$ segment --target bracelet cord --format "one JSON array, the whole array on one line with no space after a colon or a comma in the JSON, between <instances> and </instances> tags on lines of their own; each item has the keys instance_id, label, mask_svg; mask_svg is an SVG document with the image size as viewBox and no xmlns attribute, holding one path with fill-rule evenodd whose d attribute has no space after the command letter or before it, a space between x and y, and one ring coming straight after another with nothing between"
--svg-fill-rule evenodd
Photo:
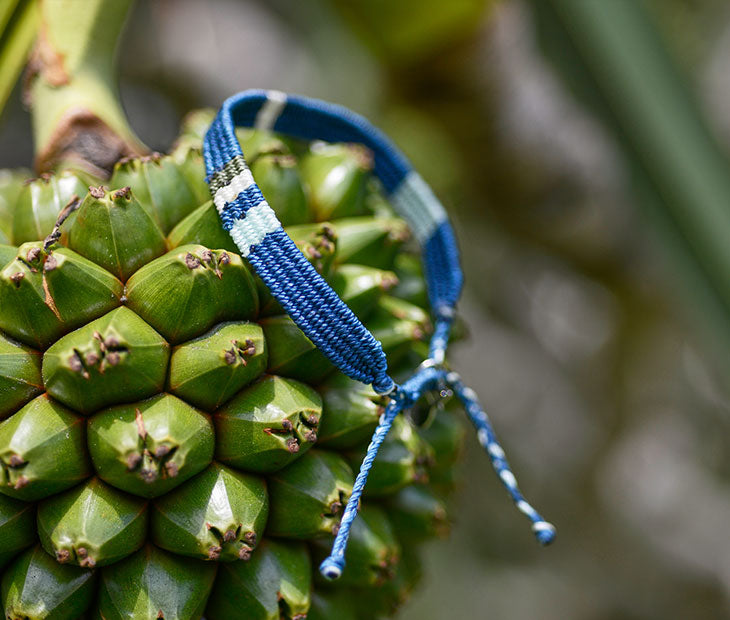
<instances>
[{"instance_id":1,"label":"bracelet cord","mask_svg":"<svg viewBox=\"0 0 730 620\"><path fill-rule=\"evenodd\" d=\"M530 519L536 539L545 546L555 539L555 529L524 499L488 418L472 389L465 386L458 374L445 368L445 356L457 304L463 285L458 246L445 210L430 188L390 140L363 117L341 106L276 91L248 90L227 99L206 134L203 146L208 184L224 229L228 231L243 255L295 323L337 368L350 377L371 385L377 393L390 395L390 400L379 421L361 465L329 557L321 563L320 572L330 580L342 575L349 536L372 465L398 414L412 406L425 392L450 388L463 404L497 475L518 509ZM421 246L427 289L435 325L427 360L399 387L387 373L387 361L381 345L329 286L290 239L255 182L235 133L236 125L274 131L302 139L361 143L373 152L375 172L396 211L408 222Z\"/></svg>"}]
</instances>

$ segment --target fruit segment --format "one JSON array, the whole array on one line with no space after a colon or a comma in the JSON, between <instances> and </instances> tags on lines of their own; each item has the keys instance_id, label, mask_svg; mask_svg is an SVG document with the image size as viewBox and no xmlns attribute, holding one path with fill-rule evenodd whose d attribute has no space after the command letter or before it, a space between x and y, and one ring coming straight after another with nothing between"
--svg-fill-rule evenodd
<instances>
[{"instance_id":1,"label":"fruit segment","mask_svg":"<svg viewBox=\"0 0 730 620\"><path fill-rule=\"evenodd\" d=\"M312 384L317 384L336 369L328 359L300 329L288 315L274 316L260 320L268 345L269 357L268 371L273 374L281 375Z\"/></svg>"},{"instance_id":2,"label":"fruit segment","mask_svg":"<svg viewBox=\"0 0 730 620\"><path fill-rule=\"evenodd\" d=\"M5 617L11 620L38 619L50 618L54 620L75 620L83 615L91 605L95 594L96 573L90 570L68 565L59 564L38 546L20 556L7 570L3 576L0 588Z\"/></svg>"},{"instance_id":3,"label":"fruit segment","mask_svg":"<svg viewBox=\"0 0 730 620\"><path fill-rule=\"evenodd\" d=\"M242 322L219 324L212 331L196 339L174 348L170 362L169 379L169 390L181 398L206 411L213 411L259 377L266 368L268 357L267 344L260 326L254 323Z\"/></svg>"},{"instance_id":4,"label":"fruit segment","mask_svg":"<svg viewBox=\"0 0 730 620\"><path fill-rule=\"evenodd\" d=\"M111 404L133 401L153 395L163 390L170 349L164 339L151 327L137 315L126 307L120 307L62 338L47 350L43 358L43 376L47 392L60 402L84 414L89 414Z\"/></svg>"},{"instance_id":5,"label":"fruit segment","mask_svg":"<svg viewBox=\"0 0 730 620\"><path fill-rule=\"evenodd\" d=\"M37 537L35 523L35 508L33 504L16 500L0 494L0 570L21 550L32 545Z\"/></svg>"},{"instance_id":6,"label":"fruit segment","mask_svg":"<svg viewBox=\"0 0 730 620\"><path fill-rule=\"evenodd\" d=\"M159 546L179 554L207 560L234 561L239 560L248 561L262 537L268 514L268 495L265 481L257 476L241 473L221 465L214 463L202 473L154 503L151 519L152 540Z\"/></svg>"},{"instance_id":7,"label":"fruit segment","mask_svg":"<svg viewBox=\"0 0 730 620\"><path fill-rule=\"evenodd\" d=\"M74 196L80 198L86 194L87 187L75 173L68 171L64 171L56 175L45 174L39 178L34 179L25 185L20 193L14 212L12 237L14 243L19 245L29 241L39 241L45 239L52 231L59 215L62 210Z\"/></svg>"},{"instance_id":8,"label":"fruit segment","mask_svg":"<svg viewBox=\"0 0 730 620\"><path fill-rule=\"evenodd\" d=\"M101 571L97 617L106 620L153 619L178 620L197 619L201 617L211 591L216 572L216 565L173 555L152 545L148 545L135 554Z\"/></svg>"},{"instance_id":9,"label":"fruit segment","mask_svg":"<svg viewBox=\"0 0 730 620\"><path fill-rule=\"evenodd\" d=\"M197 191L191 187L186 177L171 156L164 156L156 153L145 157L121 160L115 167L109 183L112 188L130 187L140 202L155 218L163 233L167 234L179 221L199 206L200 202L196 196Z\"/></svg>"},{"instance_id":10,"label":"fruit segment","mask_svg":"<svg viewBox=\"0 0 730 620\"><path fill-rule=\"evenodd\" d=\"M269 477L270 503L270 514L267 529L269 534L285 538L306 539L330 536L337 533L342 514L352 492L354 477L351 469L341 457L333 453L314 449L293 464Z\"/></svg>"},{"instance_id":11,"label":"fruit segment","mask_svg":"<svg viewBox=\"0 0 730 620\"><path fill-rule=\"evenodd\" d=\"M399 561L401 550L389 520L384 510L374 505L363 505L358 518L353 524L349 543L345 556L347 567L342 576L333 586L337 588L350 586L357 587L370 587L381 586L392 579ZM313 542L314 556L319 562L329 555L330 541L326 539ZM317 579L323 579L320 575Z\"/></svg>"},{"instance_id":12,"label":"fruit segment","mask_svg":"<svg viewBox=\"0 0 730 620\"><path fill-rule=\"evenodd\" d=\"M369 386L338 373L320 387L323 403L323 415L319 430L319 446L338 450L355 448L368 442L385 408L387 398L379 395Z\"/></svg>"},{"instance_id":13,"label":"fruit segment","mask_svg":"<svg viewBox=\"0 0 730 620\"><path fill-rule=\"evenodd\" d=\"M63 335L106 313L119 305L123 292L123 284L109 272L71 250L56 246L46 250L41 242L24 243L19 249L15 260L6 265L0 273L0 329L9 335L37 349L45 348Z\"/></svg>"},{"instance_id":14,"label":"fruit segment","mask_svg":"<svg viewBox=\"0 0 730 620\"><path fill-rule=\"evenodd\" d=\"M206 611L206 619L211 620L229 620L233 618L245 618L249 620L305 620L310 606L311 576L311 564L306 545L266 541L256 553L251 561L222 565Z\"/></svg>"},{"instance_id":15,"label":"fruit segment","mask_svg":"<svg viewBox=\"0 0 730 620\"><path fill-rule=\"evenodd\" d=\"M0 424L0 493L25 501L36 501L72 487L89 476L91 472L86 448L84 419L42 394L30 402L18 412Z\"/></svg>"},{"instance_id":16,"label":"fruit segment","mask_svg":"<svg viewBox=\"0 0 730 620\"><path fill-rule=\"evenodd\" d=\"M97 478L93 478L83 485L43 501L38 508L38 529L43 549L61 564L71 564L87 568L112 564L133 553L144 544L147 533L147 502L126 494L107 485Z\"/></svg>"},{"instance_id":17,"label":"fruit segment","mask_svg":"<svg viewBox=\"0 0 730 620\"><path fill-rule=\"evenodd\" d=\"M301 161L301 175L309 193L309 197L316 221L321 221L364 214L365 210L365 195L368 177L373 165L372 154L360 145L350 144L319 144L314 145Z\"/></svg>"},{"instance_id":18,"label":"fruit segment","mask_svg":"<svg viewBox=\"0 0 730 620\"><path fill-rule=\"evenodd\" d=\"M322 410L320 397L313 389L299 382L275 376L268 376L241 392L215 414L214 419L216 430L216 458L220 461L243 470L263 473L277 471L303 455L317 441L317 432Z\"/></svg>"},{"instance_id":19,"label":"fruit segment","mask_svg":"<svg viewBox=\"0 0 730 620\"><path fill-rule=\"evenodd\" d=\"M143 267L132 276L127 283L127 304L172 344L177 344L201 335L220 321L252 319L258 313L258 299L253 279L240 257L224 250L212 250L200 245L189 245L179 247Z\"/></svg>"},{"instance_id":20,"label":"fruit segment","mask_svg":"<svg viewBox=\"0 0 730 620\"><path fill-rule=\"evenodd\" d=\"M109 484L129 493L148 498L156 497L168 492L201 471L212 461L214 445L213 428L209 418L181 400L169 394L164 394L141 402L109 408L94 416L88 423L88 439L89 451L95 468L101 478Z\"/></svg>"},{"instance_id":21,"label":"fruit segment","mask_svg":"<svg viewBox=\"0 0 730 620\"><path fill-rule=\"evenodd\" d=\"M92 187L81 204L68 231L68 247L108 270L122 281L126 281L137 269L166 252L165 239L155 220L140 204L128 186L110 192L103 187Z\"/></svg>"},{"instance_id":22,"label":"fruit segment","mask_svg":"<svg viewBox=\"0 0 730 620\"><path fill-rule=\"evenodd\" d=\"M0 419L8 416L41 392L43 388L43 383L40 372L41 357L40 353L11 340L0 333Z\"/></svg>"}]
</instances>

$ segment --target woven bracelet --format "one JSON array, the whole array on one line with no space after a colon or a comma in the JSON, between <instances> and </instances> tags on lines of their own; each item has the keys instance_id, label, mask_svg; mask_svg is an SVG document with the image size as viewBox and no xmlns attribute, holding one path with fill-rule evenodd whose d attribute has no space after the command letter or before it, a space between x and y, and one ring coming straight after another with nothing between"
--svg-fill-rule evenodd
<instances>
[{"instance_id":1,"label":"woven bracelet","mask_svg":"<svg viewBox=\"0 0 730 620\"><path fill-rule=\"evenodd\" d=\"M390 396L362 463L330 554L319 569L328 580L341 576L348 538L372 464L397 415L411 406L427 391L451 389L463 404L498 476L519 510L530 519L537 541L547 545L555 538L555 529L524 499L490 423L473 390L465 386L458 375L445 367L445 355L463 281L456 239L444 208L426 183L392 142L360 115L335 104L274 91L248 90L226 100L204 138L204 154L208 184L222 223L241 252L290 317L331 362L349 377L371 385L376 392ZM429 356L407 381L398 386L388 374L387 361L381 345L323 279L288 236L252 176L235 133L236 126L269 130L302 139L362 144L373 152L374 170L395 210L407 221L421 246L429 300L434 321Z\"/></svg>"}]
</instances>

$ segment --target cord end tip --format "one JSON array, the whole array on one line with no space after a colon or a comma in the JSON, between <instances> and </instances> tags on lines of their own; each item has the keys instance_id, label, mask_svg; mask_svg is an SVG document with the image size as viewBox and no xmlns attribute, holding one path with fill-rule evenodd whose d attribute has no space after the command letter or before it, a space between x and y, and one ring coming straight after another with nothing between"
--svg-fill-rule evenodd
<instances>
[{"instance_id":1,"label":"cord end tip","mask_svg":"<svg viewBox=\"0 0 730 620\"><path fill-rule=\"evenodd\" d=\"M551 524L545 521L538 521L531 527L537 540L541 545L546 546L552 543L556 537L556 528Z\"/></svg>"},{"instance_id":2,"label":"cord end tip","mask_svg":"<svg viewBox=\"0 0 730 620\"><path fill-rule=\"evenodd\" d=\"M343 565L331 557L327 557L321 564L319 568L321 575L329 581L333 581L339 579L342 574Z\"/></svg>"}]
</instances>

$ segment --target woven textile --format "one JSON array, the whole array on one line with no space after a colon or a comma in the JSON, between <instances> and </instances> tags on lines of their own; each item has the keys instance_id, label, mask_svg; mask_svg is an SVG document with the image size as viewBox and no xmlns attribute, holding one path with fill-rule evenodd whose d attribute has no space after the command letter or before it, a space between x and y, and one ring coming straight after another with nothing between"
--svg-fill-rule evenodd
<instances>
[{"instance_id":1,"label":"woven textile","mask_svg":"<svg viewBox=\"0 0 730 620\"><path fill-rule=\"evenodd\" d=\"M555 529L524 499L475 393L444 367L450 332L463 281L457 244L446 213L437 197L391 141L362 117L341 106L274 91L249 90L226 100L204 138L204 152L207 180L223 226L276 299L304 333L346 375L372 385L377 393L392 395L365 455L330 556L321 565L322 574L329 579L337 578L343 570L348 537L370 469L397 415L414 404L426 391L450 389L461 399L497 474L519 510L531 520L537 540L546 545L554 539ZM307 140L362 143L373 152L375 172L397 212L408 222L422 248L429 299L435 323L428 360L400 387L387 375L387 361L380 344L327 284L289 238L253 178L235 134L236 125L271 130Z\"/></svg>"}]
</instances>

